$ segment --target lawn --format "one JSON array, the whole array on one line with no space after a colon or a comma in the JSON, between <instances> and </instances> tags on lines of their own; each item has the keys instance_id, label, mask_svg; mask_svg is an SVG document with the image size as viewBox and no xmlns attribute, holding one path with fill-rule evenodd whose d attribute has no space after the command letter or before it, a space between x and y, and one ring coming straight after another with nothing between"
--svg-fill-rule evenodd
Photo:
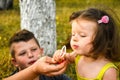
<instances>
[{"instance_id":1,"label":"lawn","mask_svg":"<svg viewBox=\"0 0 120 80\"><path fill-rule=\"evenodd\" d=\"M70 50L69 44L69 40L71 33L71 28L69 22L69 16L70 16L72 12L83 9L90 7L104 7L108 8L108 7L113 9L118 16L120 13L120 1L118 0L55 0L56 2L56 18L57 34L57 48L61 48L64 44L67 45L68 51ZM14 5L13 9L10 10L0 11L0 79L1 79L6 76L10 74L14 69L13 64L12 66L10 60L11 58L9 52L8 45L8 41L12 34L16 31L20 29L20 16L19 5L18 0L14 0ZM68 69L67 69L65 73L69 76L75 80L76 80L75 70L74 68L74 64L70 64ZM113 12L112 14L114 14ZM119 15L118 17L120 17Z\"/></svg>"}]
</instances>

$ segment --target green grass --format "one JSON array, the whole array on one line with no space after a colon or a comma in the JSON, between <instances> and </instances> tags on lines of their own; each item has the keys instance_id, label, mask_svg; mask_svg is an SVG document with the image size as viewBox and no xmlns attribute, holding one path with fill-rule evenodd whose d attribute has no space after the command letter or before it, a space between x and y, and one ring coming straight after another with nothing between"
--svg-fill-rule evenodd
<instances>
[{"instance_id":1,"label":"green grass","mask_svg":"<svg viewBox=\"0 0 120 80\"><path fill-rule=\"evenodd\" d=\"M118 0L56 0L56 17L57 33L57 48L61 48L65 43L66 45L69 44L69 38L71 34L71 28L69 22L69 16L70 16L72 12L83 9L93 6L99 6L103 5L111 8L114 9L118 16L119 13L120 15L120 5L119 7L120 1ZM18 0L14 0L14 8L10 10L0 11L0 79L8 75L14 70L13 65L11 65L10 58L11 58L10 55L8 47L8 41L10 37L11 37L13 33L20 29L20 16L19 5ZM75 69L74 70L75 65L74 64L70 64L68 69L66 70L66 74L68 75L75 80L76 80ZM67 49L70 46L68 45Z\"/></svg>"}]
</instances>

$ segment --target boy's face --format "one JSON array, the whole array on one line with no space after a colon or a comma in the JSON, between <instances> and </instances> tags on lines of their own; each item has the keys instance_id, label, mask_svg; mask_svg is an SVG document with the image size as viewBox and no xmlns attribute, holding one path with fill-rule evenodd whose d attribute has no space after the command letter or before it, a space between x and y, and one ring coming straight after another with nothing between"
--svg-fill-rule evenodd
<instances>
[{"instance_id":1,"label":"boy's face","mask_svg":"<svg viewBox=\"0 0 120 80\"><path fill-rule=\"evenodd\" d=\"M39 59L40 55L43 53L43 49L40 48L37 44L34 39L30 39L30 40L26 42L22 41L17 43L13 43L11 46L11 49L14 49L15 54L15 58L12 58L12 63L21 70L26 68L30 66Z\"/></svg>"},{"instance_id":2,"label":"boy's face","mask_svg":"<svg viewBox=\"0 0 120 80\"><path fill-rule=\"evenodd\" d=\"M78 20L74 20L72 23L72 32L71 45L72 49L77 53L81 55L88 55L89 53L89 52L93 46L92 47L92 42L95 36L95 33L97 29L97 24L95 22L87 20L81 19L80 20L76 21Z\"/></svg>"}]
</instances>

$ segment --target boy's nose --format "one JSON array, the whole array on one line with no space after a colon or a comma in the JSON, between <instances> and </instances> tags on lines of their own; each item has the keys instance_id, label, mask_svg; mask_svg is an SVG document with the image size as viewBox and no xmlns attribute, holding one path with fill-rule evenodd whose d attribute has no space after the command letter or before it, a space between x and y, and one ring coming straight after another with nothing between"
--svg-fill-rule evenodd
<instances>
[{"instance_id":1,"label":"boy's nose","mask_svg":"<svg viewBox=\"0 0 120 80\"><path fill-rule=\"evenodd\" d=\"M30 53L29 51L28 56L30 58L34 56L31 51Z\"/></svg>"}]
</instances>

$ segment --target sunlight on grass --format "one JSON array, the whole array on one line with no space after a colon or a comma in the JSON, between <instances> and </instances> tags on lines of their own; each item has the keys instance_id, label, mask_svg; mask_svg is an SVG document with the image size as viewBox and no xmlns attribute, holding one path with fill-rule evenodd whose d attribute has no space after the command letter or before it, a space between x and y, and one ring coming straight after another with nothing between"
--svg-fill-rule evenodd
<instances>
[{"instance_id":1,"label":"sunlight on grass","mask_svg":"<svg viewBox=\"0 0 120 80\"><path fill-rule=\"evenodd\" d=\"M87 7L94 6L101 4L109 7L114 9L118 16L120 16L120 15L117 14L120 14L120 5L119 7L120 1L118 0L114 1L114 0L96 0L65 0L55 0L56 2L56 19L57 35L57 48L60 49L63 45L67 45L69 44L69 40L71 35L71 27L69 21L69 17L72 13L72 12L87 8ZM0 79L4 77L9 75L14 69L13 65L11 65L10 59L11 59L8 47L8 41L10 37L11 37L13 33L20 29L20 16L19 5L18 1L20 0L14 0L14 8L10 10L0 11L0 67ZM76 80L75 67L74 69L75 65L74 64L70 64L68 68L65 73L69 76L74 80ZM71 51L69 48L67 51Z\"/></svg>"}]
</instances>

